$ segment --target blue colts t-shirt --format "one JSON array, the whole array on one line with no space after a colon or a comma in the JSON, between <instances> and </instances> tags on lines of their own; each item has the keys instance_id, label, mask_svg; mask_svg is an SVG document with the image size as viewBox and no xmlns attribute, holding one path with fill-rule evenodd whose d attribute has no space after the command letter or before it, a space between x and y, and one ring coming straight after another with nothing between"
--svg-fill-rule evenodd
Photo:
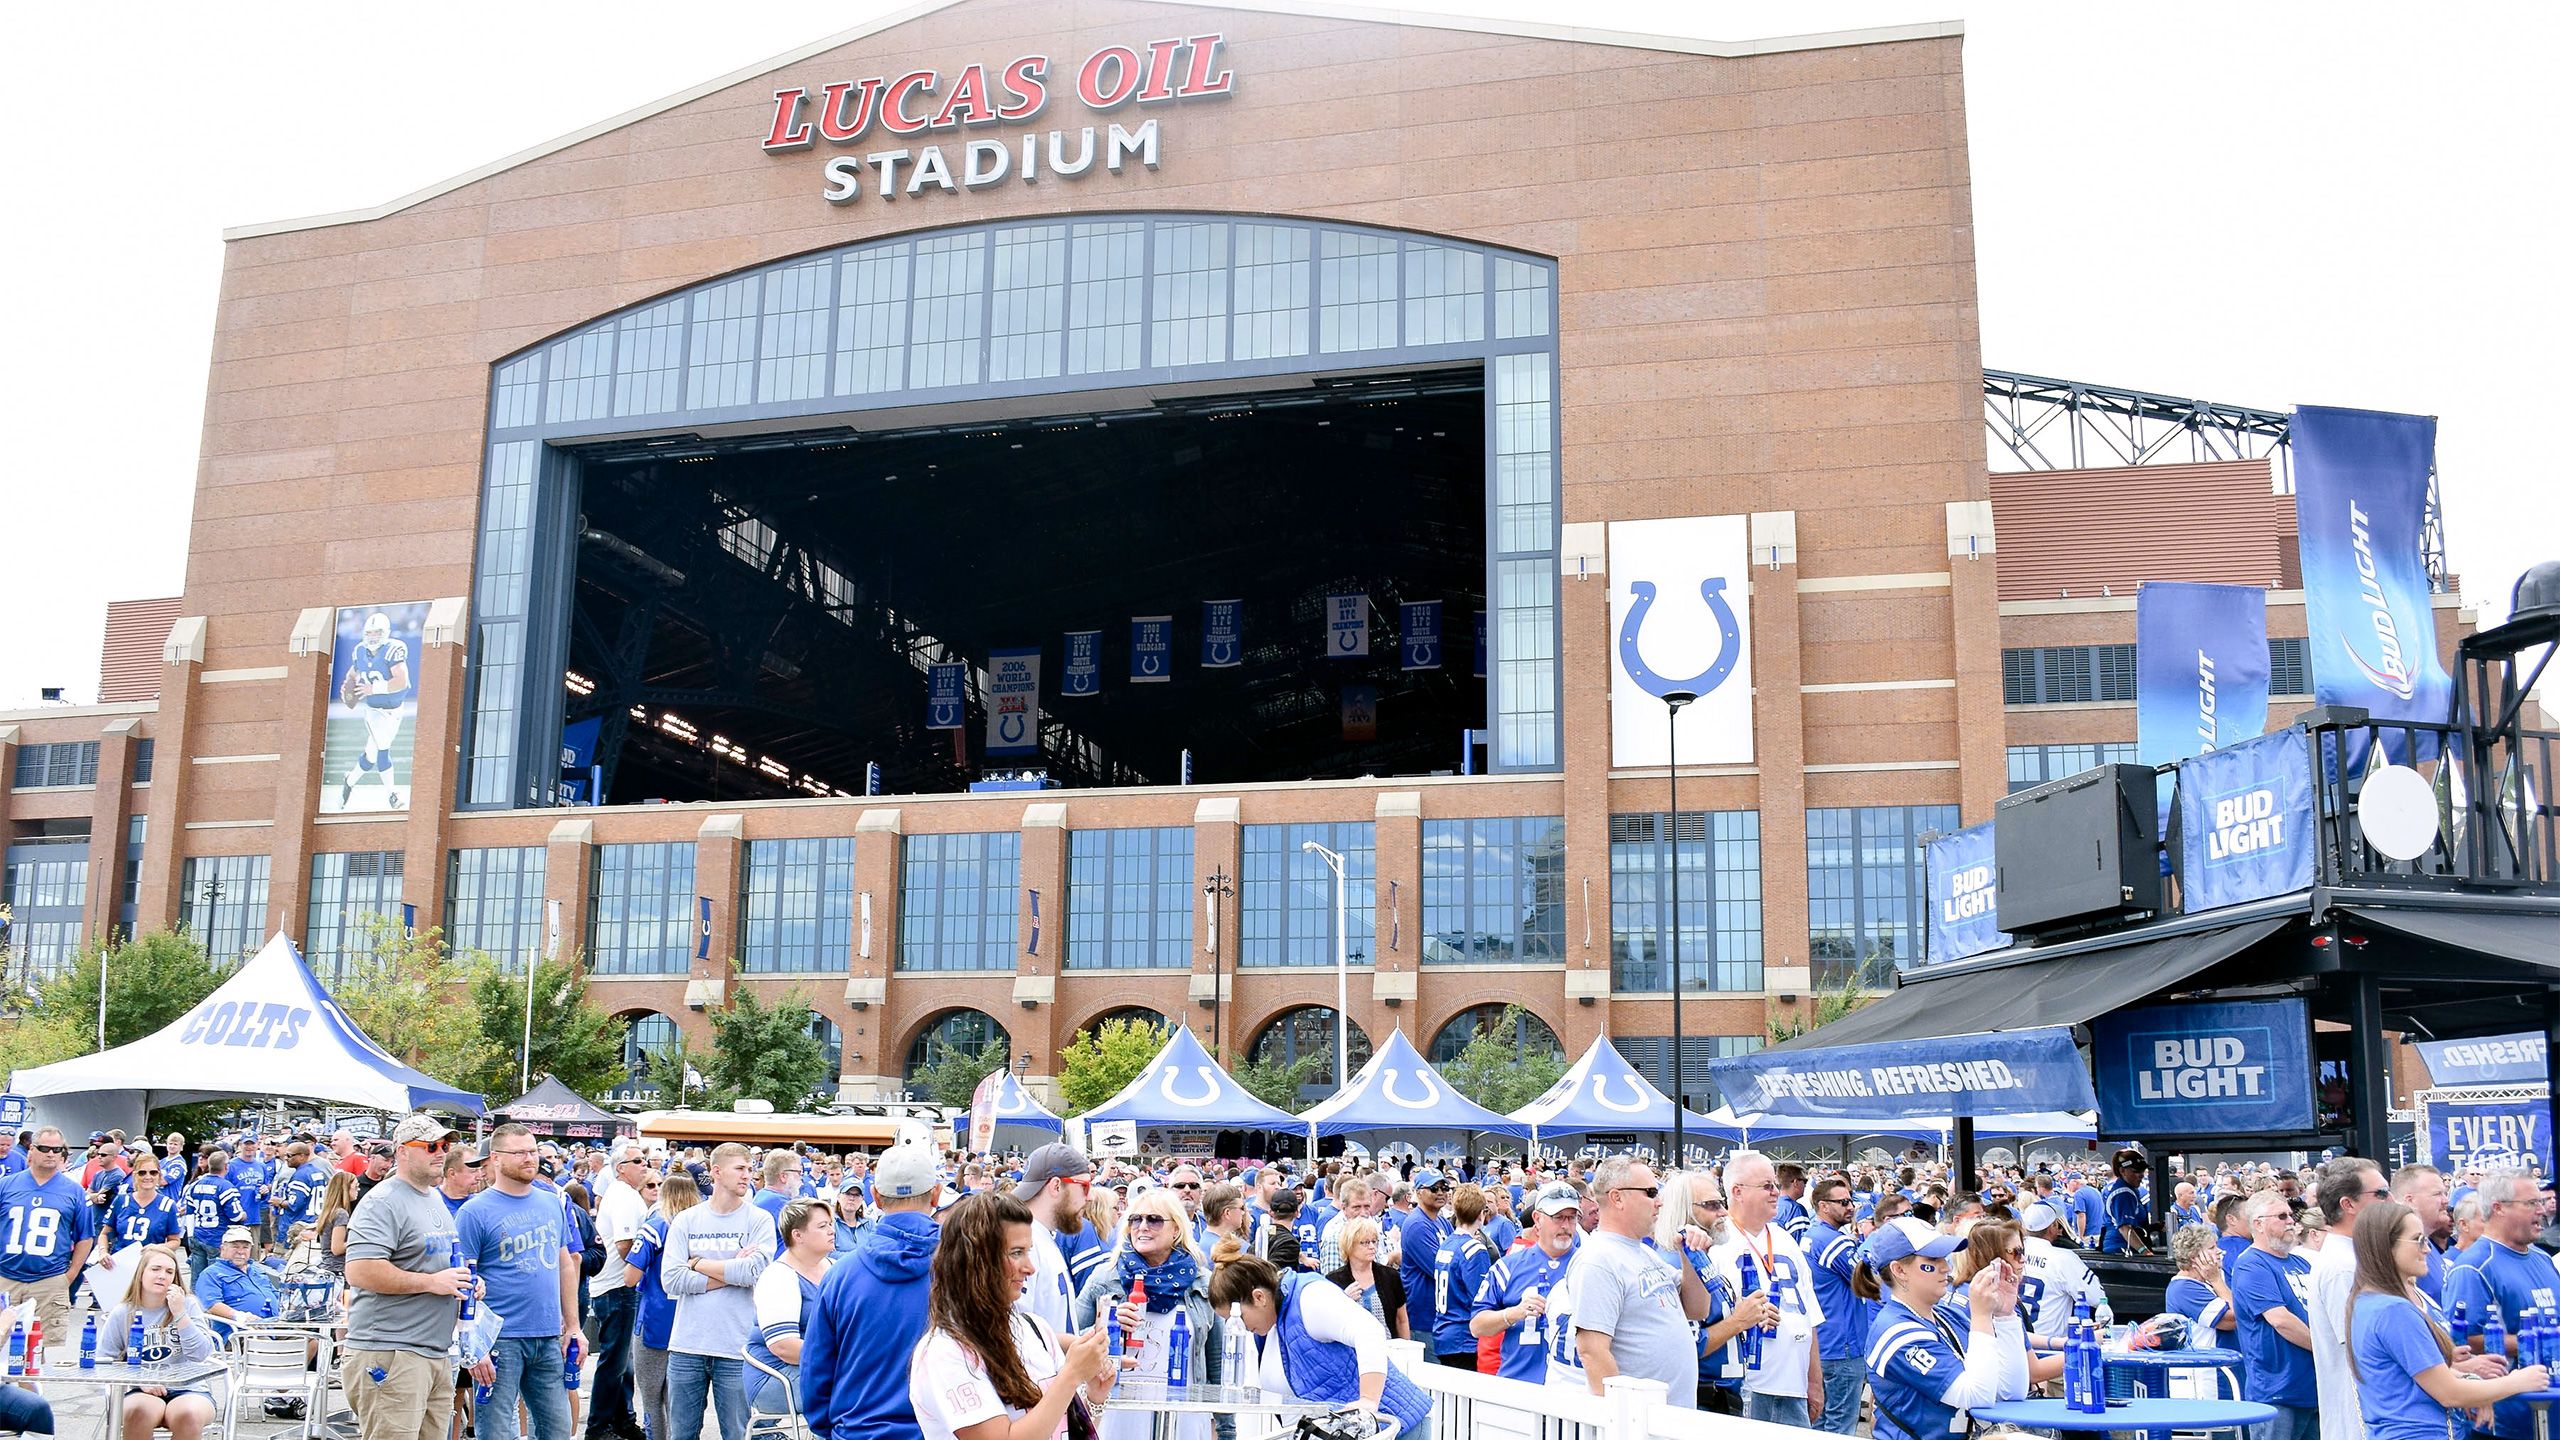
<instances>
[{"instance_id":1,"label":"blue colts t-shirt","mask_svg":"<svg viewBox=\"0 0 2560 1440\"><path fill-rule=\"evenodd\" d=\"M0 1278L27 1283L68 1273L73 1248L95 1236L96 1212L78 1182L62 1172L38 1186L30 1172L16 1172L0 1183Z\"/></svg>"},{"instance_id":2,"label":"blue colts t-shirt","mask_svg":"<svg viewBox=\"0 0 2560 1440\"><path fill-rule=\"evenodd\" d=\"M470 1198L455 1215L465 1261L475 1264L487 1286L486 1301L503 1319L502 1335L509 1339L558 1336L562 1331L559 1267L564 1246L562 1201L556 1193L536 1188L522 1196L510 1196L492 1188Z\"/></svg>"},{"instance_id":3,"label":"blue colts t-shirt","mask_svg":"<svg viewBox=\"0 0 2560 1440\"><path fill-rule=\"evenodd\" d=\"M266 1206L262 1188L270 1183L271 1175L265 1162L248 1159L235 1159L228 1165L227 1176L239 1190L242 1205L251 1225L263 1222Z\"/></svg>"},{"instance_id":4,"label":"blue colts t-shirt","mask_svg":"<svg viewBox=\"0 0 2560 1440\"><path fill-rule=\"evenodd\" d=\"M2475 1331L2494 1302L2510 1340L2516 1333L2519 1318L2526 1309L2550 1309L2560 1298L2560 1275L2549 1257L2539 1250L2515 1251L2486 1236L2461 1253L2448 1273L2444 1288L2446 1311L2463 1306ZM2494 1433L2504 1440L2531 1440L2535 1433L2531 1406L2520 1400L2501 1401L2495 1408Z\"/></svg>"},{"instance_id":5,"label":"blue colts t-shirt","mask_svg":"<svg viewBox=\"0 0 2560 1440\"><path fill-rule=\"evenodd\" d=\"M2280 1256L2255 1245L2241 1254L2230 1276L2244 1376L2243 1398L2263 1403L2294 1408L2317 1407L2316 1373L2311 1352L2287 1340L2264 1316L2278 1307L2291 1312L2308 1330L2309 1262L2297 1253ZM2560 1279L2546 1262L2546 1279Z\"/></svg>"}]
</instances>

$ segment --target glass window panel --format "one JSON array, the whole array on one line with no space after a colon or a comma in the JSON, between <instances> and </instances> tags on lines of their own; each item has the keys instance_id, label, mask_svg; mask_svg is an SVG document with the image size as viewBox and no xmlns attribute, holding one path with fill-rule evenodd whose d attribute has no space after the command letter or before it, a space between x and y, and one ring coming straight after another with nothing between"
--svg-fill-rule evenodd
<instances>
[{"instance_id":1,"label":"glass window panel","mask_svg":"<svg viewBox=\"0 0 2560 1440\"><path fill-rule=\"evenodd\" d=\"M1557 487L1554 448L1554 385L1551 358L1544 354L1499 356L1494 362L1493 427L1495 479L1494 542L1498 554L1549 552L1555 548L1555 499Z\"/></svg>"},{"instance_id":2,"label":"glass window panel","mask_svg":"<svg viewBox=\"0 0 2560 1440\"><path fill-rule=\"evenodd\" d=\"M1416 243L1408 245L1405 252L1405 344L1419 346L1479 342L1483 337L1484 297L1484 258L1479 252Z\"/></svg>"},{"instance_id":3,"label":"glass window panel","mask_svg":"<svg viewBox=\"0 0 2560 1440\"><path fill-rule=\"evenodd\" d=\"M320 853L312 855L303 948L304 960L324 983L334 984L342 976L347 962L364 952L370 943L371 922L376 916L398 925L402 919L403 851Z\"/></svg>"},{"instance_id":4,"label":"glass window panel","mask_svg":"<svg viewBox=\"0 0 2560 1440\"><path fill-rule=\"evenodd\" d=\"M649 975L689 975L696 945L696 847L691 841L597 846L593 869L588 946L591 969L598 974Z\"/></svg>"},{"instance_id":5,"label":"glass window panel","mask_svg":"<svg viewBox=\"0 0 2560 1440\"><path fill-rule=\"evenodd\" d=\"M906 337L909 258L908 246L900 244L850 255L844 258L835 383L839 395L862 395L895 392L901 388Z\"/></svg>"},{"instance_id":6,"label":"glass window panel","mask_svg":"<svg viewBox=\"0 0 2560 1440\"><path fill-rule=\"evenodd\" d=\"M1141 365L1146 281L1146 227L1139 222L1075 225L1072 241L1068 352L1068 372L1080 375L1135 369Z\"/></svg>"},{"instance_id":7,"label":"glass window panel","mask_svg":"<svg viewBox=\"0 0 2560 1440\"><path fill-rule=\"evenodd\" d=\"M1563 951L1563 823L1557 816L1426 821L1423 830L1423 963L1428 964L1540 964L1560 962Z\"/></svg>"},{"instance_id":8,"label":"glass window panel","mask_svg":"<svg viewBox=\"0 0 2560 1440\"><path fill-rule=\"evenodd\" d=\"M606 415L613 384L614 334L612 326L602 326L556 341L548 350L550 379L547 391L544 416L546 423L587 420Z\"/></svg>"},{"instance_id":9,"label":"glass window panel","mask_svg":"<svg viewBox=\"0 0 2560 1440\"><path fill-rule=\"evenodd\" d=\"M1828 987L1851 981L1869 988L1881 988L1890 970L1918 960L1925 884L1923 838L1960 829L1959 809L1951 805L1812 809L1807 812L1808 871L1814 984Z\"/></svg>"},{"instance_id":10,"label":"glass window panel","mask_svg":"<svg viewBox=\"0 0 2560 1440\"><path fill-rule=\"evenodd\" d=\"M635 312L618 323L615 365L614 414L620 416L655 414L678 409L684 351L685 301L672 299Z\"/></svg>"},{"instance_id":11,"label":"glass window panel","mask_svg":"<svg viewBox=\"0 0 2560 1440\"><path fill-rule=\"evenodd\" d=\"M1394 347L1397 343L1397 242L1394 238L1327 229L1321 236L1319 267L1323 300L1319 322L1319 349L1328 354Z\"/></svg>"},{"instance_id":12,"label":"glass window panel","mask_svg":"<svg viewBox=\"0 0 2560 1440\"><path fill-rule=\"evenodd\" d=\"M762 319L756 395L760 401L773 402L813 398L827 393L828 322L833 303L834 263L824 259L789 266L765 274L762 285Z\"/></svg>"},{"instance_id":13,"label":"glass window panel","mask_svg":"<svg viewBox=\"0 0 2560 1440\"><path fill-rule=\"evenodd\" d=\"M458 849L449 852L445 935L455 955L483 954L511 973L521 973L527 956L536 952L548 939L544 922L545 850L543 846Z\"/></svg>"},{"instance_id":14,"label":"glass window panel","mask_svg":"<svg viewBox=\"0 0 2560 1440\"><path fill-rule=\"evenodd\" d=\"M1550 281L1546 266L1497 256L1495 263L1496 286L1495 303L1495 338L1506 339L1542 336L1549 334Z\"/></svg>"},{"instance_id":15,"label":"glass window panel","mask_svg":"<svg viewBox=\"0 0 2560 1440\"><path fill-rule=\"evenodd\" d=\"M544 357L538 352L498 368L494 381L493 429L516 428L536 423L540 413Z\"/></svg>"},{"instance_id":16,"label":"glass window panel","mask_svg":"<svg viewBox=\"0 0 2560 1440\"><path fill-rule=\"evenodd\" d=\"M1226 359L1228 278L1227 264L1228 226L1216 223L1190 224L1167 223L1156 228L1153 287L1153 364L1167 367L1216 363Z\"/></svg>"},{"instance_id":17,"label":"glass window panel","mask_svg":"<svg viewBox=\"0 0 2560 1440\"><path fill-rule=\"evenodd\" d=\"M694 409L722 409L748 404L753 400L759 288L756 277L745 276L696 292L692 301L687 405Z\"/></svg>"},{"instance_id":18,"label":"glass window panel","mask_svg":"<svg viewBox=\"0 0 2560 1440\"><path fill-rule=\"evenodd\" d=\"M1069 969L1189 969L1195 895L1192 887L1193 831L1188 826L1088 830L1070 832L1066 964Z\"/></svg>"},{"instance_id":19,"label":"glass window panel","mask_svg":"<svg viewBox=\"0 0 2560 1440\"><path fill-rule=\"evenodd\" d=\"M1244 865L1239 965L1258 967L1332 967L1336 960L1335 886L1329 865L1301 847L1310 840L1344 855L1348 963L1368 964L1376 922L1375 827L1374 822L1340 822L1327 824L1246 825L1243 832Z\"/></svg>"},{"instance_id":20,"label":"glass window panel","mask_svg":"<svg viewBox=\"0 0 2560 1440\"><path fill-rule=\"evenodd\" d=\"M269 856L190 857L182 862L179 924L196 935L216 964L227 964L251 953L265 941L270 871Z\"/></svg>"},{"instance_id":21,"label":"glass window panel","mask_svg":"<svg viewBox=\"0 0 2560 1440\"><path fill-rule=\"evenodd\" d=\"M978 381L986 250L982 232L915 241L912 277L910 387L927 388L972 384Z\"/></svg>"},{"instance_id":22,"label":"glass window panel","mask_svg":"<svg viewBox=\"0 0 2560 1440\"><path fill-rule=\"evenodd\" d=\"M750 973L844 973L852 952L855 907L854 840L850 836L749 842L744 907L743 969Z\"/></svg>"},{"instance_id":23,"label":"glass window panel","mask_svg":"<svg viewBox=\"0 0 2560 1440\"><path fill-rule=\"evenodd\" d=\"M902 843L900 939L896 968L902 971L1012 971L1021 916L1019 831L909 836Z\"/></svg>"},{"instance_id":24,"label":"glass window panel","mask_svg":"<svg viewBox=\"0 0 2560 1440\"><path fill-rule=\"evenodd\" d=\"M8 847L4 874L0 872L0 895L10 908L7 956L15 979L34 987L65 972L76 961L83 937L89 874L86 837L38 843L21 843Z\"/></svg>"},{"instance_id":25,"label":"glass window panel","mask_svg":"<svg viewBox=\"0 0 2560 1440\"><path fill-rule=\"evenodd\" d=\"M990 331L990 380L1001 381L1045 378L1059 375L1067 256L1066 225L1017 227L997 232L994 249L994 279Z\"/></svg>"},{"instance_id":26,"label":"glass window panel","mask_svg":"<svg viewBox=\"0 0 2560 1440\"><path fill-rule=\"evenodd\" d=\"M1763 988L1759 835L1757 811L1681 812L1675 840L1669 817L1661 813L1612 816L1610 850L1613 983L1622 992L1668 992L1671 988L1669 944L1672 931L1669 858L1675 853L1680 890L1678 928L1681 989L1689 991L1756 991Z\"/></svg>"},{"instance_id":27,"label":"glass window panel","mask_svg":"<svg viewBox=\"0 0 2560 1440\"><path fill-rule=\"evenodd\" d=\"M1245 360L1293 357L1307 354L1311 272L1311 234L1303 229L1281 225L1237 224L1234 230L1234 359Z\"/></svg>"}]
</instances>

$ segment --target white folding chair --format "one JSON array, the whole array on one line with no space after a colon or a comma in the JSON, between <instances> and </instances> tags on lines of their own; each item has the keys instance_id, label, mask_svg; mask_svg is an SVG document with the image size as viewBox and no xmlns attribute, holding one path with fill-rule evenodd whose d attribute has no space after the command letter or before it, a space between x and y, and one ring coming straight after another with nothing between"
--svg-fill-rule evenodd
<instances>
[{"instance_id":1,"label":"white folding chair","mask_svg":"<svg viewBox=\"0 0 2560 1440\"><path fill-rule=\"evenodd\" d=\"M224 1419L226 1433L237 1434L243 1404L274 1398L291 1398L303 1401L302 1434L305 1440L313 1440L321 1415L331 1347L326 1334L317 1337L320 1351L316 1368L309 1357L314 1336L305 1329L244 1327L234 1331L228 1403Z\"/></svg>"},{"instance_id":2,"label":"white folding chair","mask_svg":"<svg viewBox=\"0 0 2560 1440\"><path fill-rule=\"evenodd\" d=\"M790 1376L747 1354L742 1357L751 1373L748 1386L751 1397L763 1390L763 1379L778 1382L782 1387L788 1409L778 1412L758 1408L751 1399L745 1434L747 1440L809 1440L809 1431L799 1409L795 1386Z\"/></svg>"}]
</instances>

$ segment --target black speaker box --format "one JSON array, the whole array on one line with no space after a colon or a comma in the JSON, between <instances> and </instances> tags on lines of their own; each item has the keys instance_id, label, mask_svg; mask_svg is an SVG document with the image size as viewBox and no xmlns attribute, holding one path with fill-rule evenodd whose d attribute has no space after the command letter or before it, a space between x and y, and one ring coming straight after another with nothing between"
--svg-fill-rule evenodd
<instances>
[{"instance_id":1,"label":"black speaker box","mask_svg":"<svg viewBox=\"0 0 2560 1440\"><path fill-rule=\"evenodd\" d=\"M2164 894L2158 854L2158 806L2154 771L2139 765L2107 765L2011 795L1997 802L1995 840L1997 913L2001 930L2021 938L2087 928L2161 910Z\"/></svg>"}]
</instances>

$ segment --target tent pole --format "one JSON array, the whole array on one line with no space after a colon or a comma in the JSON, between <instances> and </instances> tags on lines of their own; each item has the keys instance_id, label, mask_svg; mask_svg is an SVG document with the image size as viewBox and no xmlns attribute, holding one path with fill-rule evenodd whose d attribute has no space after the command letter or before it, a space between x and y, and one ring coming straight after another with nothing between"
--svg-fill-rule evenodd
<instances>
[{"instance_id":1,"label":"tent pole","mask_svg":"<svg viewBox=\"0 0 2560 1440\"><path fill-rule=\"evenodd\" d=\"M1976 1147L1975 1121L1971 1115L1958 1115L1953 1118L1954 1170L1954 1182L1959 1190L1971 1190L1975 1189Z\"/></svg>"}]
</instances>

